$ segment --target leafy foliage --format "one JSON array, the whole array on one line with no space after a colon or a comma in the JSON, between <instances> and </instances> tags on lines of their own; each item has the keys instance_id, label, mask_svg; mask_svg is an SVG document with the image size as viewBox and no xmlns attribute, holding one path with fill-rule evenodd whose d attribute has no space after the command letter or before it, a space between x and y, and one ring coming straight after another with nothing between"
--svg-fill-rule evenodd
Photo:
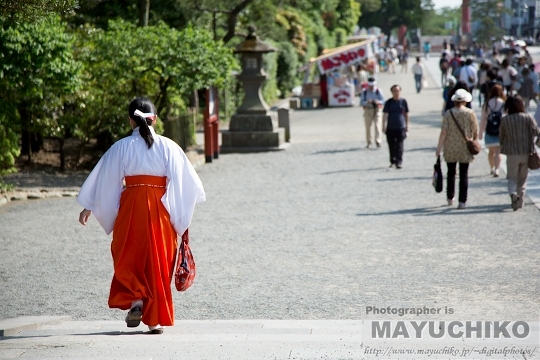
<instances>
[{"instance_id":1,"label":"leafy foliage","mask_svg":"<svg viewBox=\"0 0 540 360\"><path fill-rule=\"evenodd\" d=\"M416 28L421 25L425 17L425 12L422 7L422 0L382 0L380 9L376 11L364 11L362 17L360 18L359 25L366 28L374 26L380 27L384 33L389 35L393 29L397 28L402 25L405 25L410 28Z\"/></svg>"},{"instance_id":2,"label":"leafy foliage","mask_svg":"<svg viewBox=\"0 0 540 360\"><path fill-rule=\"evenodd\" d=\"M422 34L429 35L451 35L454 29L450 28L445 28L445 24L449 22L453 23L455 19L461 19L461 8L458 7L454 8L450 8L446 7L438 10L430 9L427 10L427 14L424 22L422 26Z\"/></svg>"},{"instance_id":3,"label":"leafy foliage","mask_svg":"<svg viewBox=\"0 0 540 360\"><path fill-rule=\"evenodd\" d=\"M65 129L66 125L63 121L64 105L67 98L76 92L80 84L80 64L73 58L72 43L72 37L66 31L65 26L57 16L43 18L38 21L0 26L0 57L2 61L0 65L0 98L2 102L0 109L0 118L9 119L11 125L6 138L11 140L1 141L0 156L6 159L11 159L9 154L13 154L13 134L18 129L31 132L35 132L49 136L61 136ZM2 161L1 167L9 166L8 162Z\"/></svg>"},{"instance_id":4,"label":"leafy foliage","mask_svg":"<svg viewBox=\"0 0 540 360\"><path fill-rule=\"evenodd\" d=\"M12 0L5 0L0 3L0 17L13 21L25 21L36 20L42 17L46 17L55 14L63 14L73 11L78 5L77 0L26 0L22 1Z\"/></svg>"},{"instance_id":5,"label":"leafy foliage","mask_svg":"<svg viewBox=\"0 0 540 360\"><path fill-rule=\"evenodd\" d=\"M504 14L511 12L512 10L500 5L500 1L492 0L486 0L484 1L471 1L471 7L472 17L479 20L480 24L479 30L477 31L476 36L479 42L491 43L491 38L501 38L505 33L504 29L501 25L501 20Z\"/></svg>"},{"instance_id":6,"label":"leafy foliage","mask_svg":"<svg viewBox=\"0 0 540 360\"><path fill-rule=\"evenodd\" d=\"M78 111L86 121L78 134L88 137L106 131L118 138L129 130L126 114L127 104L132 97L144 95L154 100L159 116L163 119L173 116L186 107L183 101L195 90L214 85L219 86L229 78L236 63L231 50L214 41L209 32L189 27L179 31L171 28L161 21L156 25L142 28L121 20L109 22L108 30L94 29L87 31L81 44L80 59L86 64L85 73L86 80Z\"/></svg>"},{"instance_id":7,"label":"leafy foliage","mask_svg":"<svg viewBox=\"0 0 540 360\"><path fill-rule=\"evenodd\" d=\"M19 137L19 129L18 124L15 120L17 119L16 109L7 102L1 99L0 100L0 175L6 172L12 171L16 158L20 153L18 141Z\"/></svg>"},{"instance_id":8,"label":"leafy foliage","mask_svg":"<svg viewBox=\"0 0 540 360\"><path fill-rule=\"evenodd\" d=\"M299 64L295 49L291 43L286 42L278 43L279 51L277 61L277 67L276 71L277 77L277 86L282 97L286 97L298 83L297 77Z\"/></svg>"}]
</instances>

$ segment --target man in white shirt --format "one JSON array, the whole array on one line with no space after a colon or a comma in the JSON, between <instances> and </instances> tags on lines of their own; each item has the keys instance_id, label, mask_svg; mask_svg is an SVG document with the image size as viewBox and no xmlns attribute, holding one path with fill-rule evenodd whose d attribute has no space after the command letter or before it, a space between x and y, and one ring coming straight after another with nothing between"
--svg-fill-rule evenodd
<instances>
[{"instance_id":1,"label":"man in white shirt","mask_svg":"<svg viewBox=\"0 0 540 360\"><path fill-rule=\"evenodd\" d=\"M372 142L371 128L373 123L375 127L375 142L377 147L381 147L382 127L382 110L385 100L382 91L375 85L377 84L375 78L371 77L368 80L368 88L363 90L360 96L360 104L363 108L364 112L364 119L365 123L367 148L369 148Z\"/></svg>"},{"instance_id":2,"label":"man in white shirt","mask_svg":"<svg viewBox=\"0 0 540 360\"><path fill-rule=\"evenodd\" d=\"M461 68L459 76L459 80L465 82L469 88L469 91L472 91L473 88L476 84L478 79L477 78L477 71L472 59L467 59L464 66Z\"/></svg>"},{"instance_id":3,"label":"man in white shirt","mask_svg":"<svg viewBox=\"0 0 540 360\"><path fill-rule=\"evenodd\" d=\"M421 63L420 57L416 57L416 62L412 67L412 71L414 75L415 78L416 90L419 94L422 87L422 82L424 71L423 65Z\"/></svg>"}]
</instances>

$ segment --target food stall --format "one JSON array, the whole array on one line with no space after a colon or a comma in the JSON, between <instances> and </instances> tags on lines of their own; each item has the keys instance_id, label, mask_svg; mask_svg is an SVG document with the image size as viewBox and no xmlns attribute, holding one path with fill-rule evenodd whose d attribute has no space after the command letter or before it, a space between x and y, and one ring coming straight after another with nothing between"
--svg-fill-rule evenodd
<instances>
[{"instance_id":1,"label":"food stall","mask_svg":"<svg viewBox=\"0 0 540 360\"><path fill-rule=\"evenodd\" d=\"M304 81L301 99L302 107L309 107L310 103L314 108L314 102L321 100L323 104L331 107L340 106L352 106L358 89L355 83L356 65L360 63L365 63L368 68L370 61L375 62L376 46L375 38L366 40L332 49L320 56L311 59L306 68L306 75ZM316 63L316 69L320 75L321 81L317 84L308 82L311 68Z\"/></svg>"}]
</instances>

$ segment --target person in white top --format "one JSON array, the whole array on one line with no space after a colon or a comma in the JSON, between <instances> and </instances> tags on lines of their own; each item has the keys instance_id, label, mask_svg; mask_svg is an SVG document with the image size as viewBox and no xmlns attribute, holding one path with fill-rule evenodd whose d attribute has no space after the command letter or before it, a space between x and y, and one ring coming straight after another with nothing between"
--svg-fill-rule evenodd
<instances>
[{"instance_id":1,"label":"person in white top","mask_svg":"<svg viewBox=\"0 0 540 360\"><path fill-rule=\"evenodd\" d=\"M469 88L469 89L473 89L477 82L477 70L475 66L473 64L473 60L471 59L467 59L464 66L461 68L459 76L459 80L465 82Z\"/></svg>"},{"instance_id":2,"label":"person in white top","mask_svg":"<svg viewBox=\"0 0 540 360\"><path fill-rule=\"evenodd\" d=\"M498 71L498 75L502 78L504 88L505 88L507 97L509 95L510 95L513 89L513 82L516 81L518 73L516 69L510 65L507 59L504 59L501 65L502 68Z\"/></svg>"},{"instance_id":3,"label":"person in white top","mask_svg":"<svg viewBox=\"0 0 540 360\"><path fill-rule=\"evenodd\" d=\"M424 74L424 68L422 64L421 65L421 61L420 57L416 57L416 62L412 67L412 71L414 75L416 88L417 93L420 93L422 86L422 82Z\"/></svg>"},{"instance_id":4,"label":"person in white top","mask_svg":"<svg viewBox=\"0 0 540 360\"><path fill-rule=\"evenodd\" d=\"M92 212L107 234L113 233L111 247L114 269L108 303L110 307L129 311L126 317L127 327L136 327L142 322L149 326L150 333L163 333L161 326L172 326L174 322L174 309L171 291L171 283L177 251L177 234L183 235L190 224L196 203L205 201L205 194L201 181L183 151L174 141L156 134L153 127L156 121L155 107L147 98L135 98L129 105L129 120L133 130L132 135L118 141L104 154L83 185L77 198L80 205L84 207L79 216L79 222L85 226Z\"/></svg>"}]
</instances>

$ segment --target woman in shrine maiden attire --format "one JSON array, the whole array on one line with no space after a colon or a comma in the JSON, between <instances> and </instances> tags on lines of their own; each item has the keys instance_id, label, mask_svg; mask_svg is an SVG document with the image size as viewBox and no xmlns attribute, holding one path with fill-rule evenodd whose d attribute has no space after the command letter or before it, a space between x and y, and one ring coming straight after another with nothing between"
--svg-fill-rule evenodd
<instances>
[{"instance_id":1,"label":"woman in shrine maiden attire","mask_svg":"<svg viewBox=\"0 0 540 360\"><path fill-rule=\"evenodd\" d=\"M129 120L133 130L132 135L117 142L104 154L83 185L77 200L85 209L80 213L79 221L82 225L86 224L92 212L107 234L113 233L111 248L114 266L114 271L108 304L110 308L129 310L126 319L127 327L137 327L141 321L149 327L149 333L158 334L163 332L162 326L173 326L174 314L171 286L177 250L177 235L185 232L190 224L196 203L205 201L205 194L201 181L181 148L171 140L156 134L153 127L156 121L155 108L151 101L145 98L136 98L129 104Z\"/></svg>"}]
</instances>

